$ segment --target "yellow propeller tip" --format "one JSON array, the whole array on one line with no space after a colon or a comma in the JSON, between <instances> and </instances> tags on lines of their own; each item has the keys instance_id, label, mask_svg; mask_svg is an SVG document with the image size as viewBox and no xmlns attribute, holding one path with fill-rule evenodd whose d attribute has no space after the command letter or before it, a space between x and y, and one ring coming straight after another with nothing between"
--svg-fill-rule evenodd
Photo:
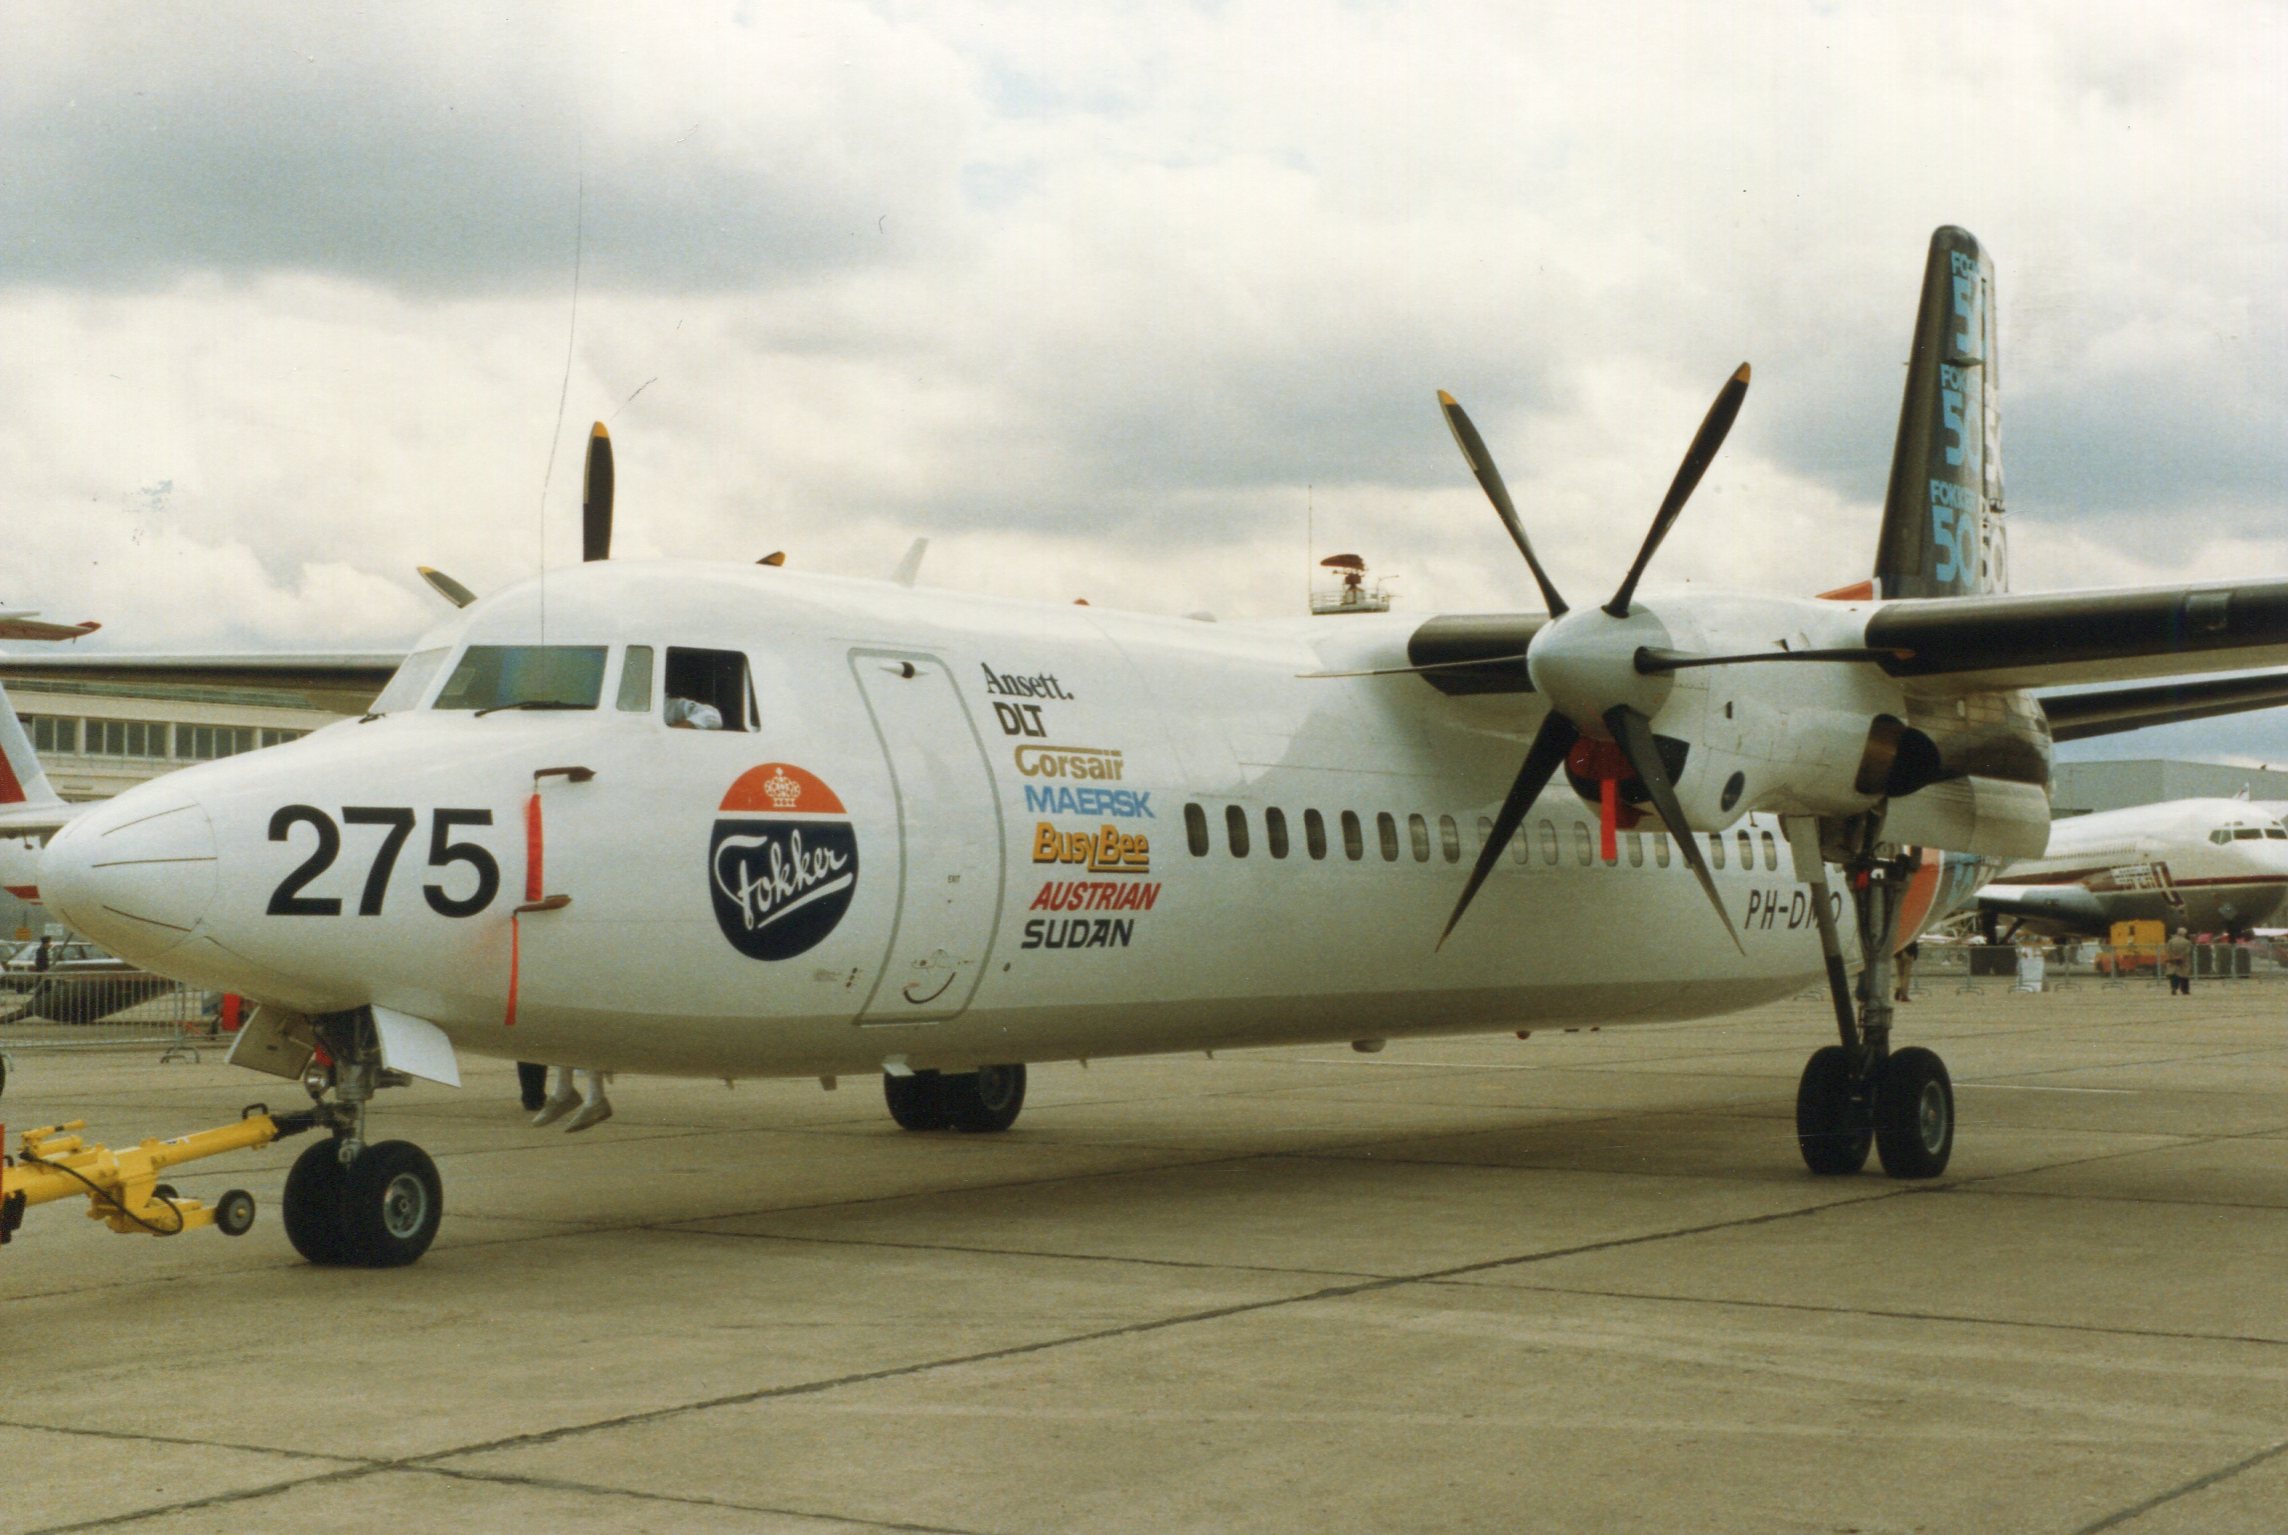
<instances>
[{"instance_id":1,"label":"yellow propeller tip","mask_svg":"<svg viewBox=\"0 0 2288 1535\"><path fill-rule=\"evenodd\" d=\"M1437 392L1441 405L1447 407L1454 407L1458 403L1452 394L1440 388Z\"/></svg>"},{"instance_id":2,"label":"yellow propeller tip","mask_svg":"<svg viewBox=\"0 0 2288 1535\"><path fill-rule=\"evenodd\" d=\"M1751 368L1749 362L1743 362L1734 375L1735 380L1744 384L1750 381L1751 375Z\"/></svg>"},{"instance_id":3,"label":"yellow propeller tip","mask_svg":"<svg viewBox=\"0 0 2288 1535\"><path fill-rule=\"evenodd\" d=\"M602 421L598 421L593 424L591 434L592 439L598 439L609 440L609 435L605 425Z\"/></svg>"}]
</instances>

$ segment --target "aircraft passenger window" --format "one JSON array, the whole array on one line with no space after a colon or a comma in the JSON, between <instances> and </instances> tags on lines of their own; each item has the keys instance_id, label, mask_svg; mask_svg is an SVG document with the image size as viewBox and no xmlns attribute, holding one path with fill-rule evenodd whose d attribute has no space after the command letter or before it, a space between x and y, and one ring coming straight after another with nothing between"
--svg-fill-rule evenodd
<instances>
[{"instance_id":1,"label":"aircraft passenger window","mask_svg":"<svg viewBox=\"0 0 2288 1535\"><path fill-rule=\"evenodd\" d=\"M663 714L672 725L678 714L691 715L688 705L705 705L719 716L719 723L707 725L703 713L691 721L699 727L746 733L758 728L759 721L745 655L741 652L680 647L667 648L663 689L668 700ZM687 706L679 710L679 700Z\"/></svg>"},{"instance_id":2,"label":"aircraft passenger window","mask_svg":"<svg viewBox=\"0 0 2288 1535\"><path fill-rule=\"evenodd\" d=\"M1359 817L1355 812L1347 810L1341 813L1341 822L1346 854L1351 861L1361 860L1364 851L1362 829Z\"/></svg>"},{"instance_id":3,"label":"aircraft passenger window","mask_svg":"<svg viewBox=\"0 0 2288 1535\"><path fill-rule=\"evenodd\" d=\"M1552 822L1545 820L1540 824L1540 836L1544 862L1553 865L1559 861L1559 846L1556 829Z\"/></svg>"},{"instance_id":4,"label":"aircraft passenger window","mask_svg":"<svg viewBox=\"0 0 2288 1535\"><path fill-rule=\"evenodd\" d=\"M443 711L519 708L542 709L595 709L599 699L607 652L604 646L517 646L471 645L465 649L431 707Z\"/></svg>"},{"instance_id":5,"label":"aircraft passenger window","mask_svg":"<svg viewBox=\"0 0 2288 1535\"><path fill-rule=\"evenodd\" d=\"M1769 871L1777 871L1779 865L1775 838L1769 830L1760 833L1761 842L1764 858L1764 866Z\"/></svg>"},{"instance_id":6,"label":"aircraft passenger window","mask_svg":"<svg viewBox=\"0 0 2288 1535\"><path fill-rule=\"evenodd\" d=\"M1580 865L1586 867L1594 862L1591 835L1585 823L1575 822L1574 827L1574 836L1577 859Z\"/></svg>"},{"instance_id":7,"label":"aircraft passenger window","mask_svg":"<svg viewBox=\"0 0 2288 1535\"><path fill-rule=\"evenodd\" d=\"M615 707L620 712L648 712L650 706L654 661L653 647L631 645L626 649Z\"/></svg>"},{"instance_id":8,"label":"aircraft passenger window","mask_svg":"<svg viewBox=\"0 0 2288 1535\"><path fill-rule=\"evenodd\" d=\"M1281 809L1274 807L1265 811L1265 825L1268 851L1274 859L1285 859L1289 854L1289 839L1285 815Z\"/></svg>"},{"instance_id":9,"label":"aircraft passenger window","mask_svg":"<svg viewBox=\"0 0 2288 1535\"><path fill-rule=\"evenodd\" d=\"M1709 837L1710 856L1709 861L1712 869L1722 869L1726 867L1726 847L1725 840L1721 833L1711 833Z\"/></svg>"},{"instance_id":10,"label":"aircraft passenger window","mask_svg":"<svg viewBox=\"0 0 2288 1535\"><path fill-rule=\"evenodd\" d=\"M1671 859L1669 836L1664 832L1654 832L1652 839L1656 866L1663 868L1669 867Z\"/></svg>"},{"instance_id":11,"label":"aircraft passenger window","mask_svg":"<svg viewBox=\"0 0 2288 1535\"><path fill-rule=\"evenodd\" d=\"M1431 855L1429 829L1425 819L1420 813L1412 813L1408 817L1410 838L1415 858L1419 862L1428 862Z\"/></svg>"},{"instance_id":12,"label":"aircraft passenger window","mask_svg":"<svg viewBox=\"0 0 2288 1535\"><path fill-rule=\"evenodd\" d=\"M1186 803L1183 811L1189 852L1195 857L1205 857L1209 851L1209 836L1206 817L1202 807L1195 803Z\"/></svg>"},{"instance_id":13,"label":"aircraft passenger window","mask_svg":"<svg viewBox=\"0 0 2288 1535\"><path fill-rule=\"evenodd\" d=\"M1307 809L1304 815L1307 851L1313 860L1322 860L1326 857L1328 848L1323 817L1317 809Z\"/></svg>"},{"instance_id":14,"label":"aircraft passenger window","mask_svg":"<svg viewBox=\"0 0 2288 1535\"><path fill-rule=\"evenodd\" d=\"M385 687L368 708L370 714L386 714L415 708L449 653L447 646L412 653L402 662Z\"/></svg>"},{"instance_id":15,"label":"aircraft passenger window","mask_svg":"<svg viewBox=\"0 0 2288 1535\"><path fill-rule=\"evenodd\" d=\"M1480 851L1490 842L1493 827L1490 817L1480 816L1477 820L1477 844Z\"/></svg>"},{"instance_id":16,"label":"aircraft passenger window","mask_svg":"<svg viewBox=\"0 0 2288 1535\"><path fill-rule=\"evenodd\" d=\"M1225 815L1228 841L1233 857L1245 858L1249 851L1249 832L1244 808L1236 805L1227 806Z\"/></svg>"},{"instance_id":17,"label":"aircraft passenger window","mask_svg":"<svg viewBox=\"0 0 2288 1535\"><path fill-rule=\"evenodd\" d=\"M1462 849L1459 828L1453 816L1443 814L1440 818L1440 838L1445 862L1456 863L1460 861Z\"/></svg>"},{"instance_id":18,"label":"aircraft passenger window","mask_svg":"<svg viewBox=\"0 0 2288 1535\"><path fill-rule=\"evenodd\" d=\"M1388 812L1382 812L1377 814L1377 825L1382 856L1386 862L1396 862L1400 854L1398 832L1394 816Z\"/></svg>"},{"instance_id":19,"label":"aircraft passenger window","mask_svg":"<svg viewBox=\"0 0 2288 1535\"><path fill-rule=\"evenodd\" d=\"M1632 831L1626 834L1626 855L1630 867L1643 867L1645 853L1642 833Z\"/></svg>"},{"instance_id":20,"label":"aircraft passenger window","mask_svg":"<svg viewBox=\"0 0 2288 1535\"><path fill-rule=\"evenodd\" d=\"M1531 857L1529 829L1522 821L1511 838L1509 849L1515 862L1521 866L1529 866Z\"/></svg>"},{"instance_id":21,"label":"aircraft passenger window","mask_svg":"<svg viewBox=\"0 0 2288 1535\"><path fill-rule=\"evenodd\" d=\"M1750 832L1743 829L1737 833L1738 854L1740 867L1744 870L1752 870L1755 866L1755 859L1753 843Z\"/></svg>"}]
</instances>

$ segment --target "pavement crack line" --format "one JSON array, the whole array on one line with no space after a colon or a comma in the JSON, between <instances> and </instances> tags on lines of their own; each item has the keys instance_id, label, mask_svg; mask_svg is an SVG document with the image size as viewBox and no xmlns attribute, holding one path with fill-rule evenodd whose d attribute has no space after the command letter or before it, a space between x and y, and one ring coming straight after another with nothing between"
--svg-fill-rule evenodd
<instances>
[{"instance_id":1,"label":"pavement crack line","mask_svg":"<svg viewBox=\"0 0 2288 1535\"><path fill-rule=\"evenodd\" d=\"M2175 1501L2221 1483L2246 1471L2270 1461L2288 1451L2288 1440L2283 1440L2227 1465L2080 1528L2073 1535L2097 1535L2103 1531L2117 1528Z\"/></svg>"},{"instance_id":2,"label":"pavement crack line","mask_svg":"<svg viewBox=\"0 0 2288 1535\"><path fill-rule=\"evenodd\" d=\"M768 1515L919 1535L982 1535L979 1531L959 1527L876 1519L845 1513L834 1513L777 1505L757 1505L716 1498L660 1493L519 1473L502 1473L424 1465L407 1464L399 1469L412 1473L468 1482L567 1492L655 1503Z\"/></svg>"}]
</instances>

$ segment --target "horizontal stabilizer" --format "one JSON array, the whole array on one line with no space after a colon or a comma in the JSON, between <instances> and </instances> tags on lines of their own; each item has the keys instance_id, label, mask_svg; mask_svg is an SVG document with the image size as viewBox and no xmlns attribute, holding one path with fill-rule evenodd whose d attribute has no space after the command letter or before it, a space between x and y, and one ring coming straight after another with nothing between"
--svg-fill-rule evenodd
<instances>
[{"instance_id":1,"label":"horizontal stabilizer","mask_svg":"<svg viewBox=\"0 0 2288 1535\"><path fill-rule=\"evenodd\" d=\"M2288 704L2288 673L2274 672L2259 675L2167 683L2142 687L2090 690L2039 699L2056 741L2073 741L2159 725L2172 724Z\"/></svg>"}]
</instances>

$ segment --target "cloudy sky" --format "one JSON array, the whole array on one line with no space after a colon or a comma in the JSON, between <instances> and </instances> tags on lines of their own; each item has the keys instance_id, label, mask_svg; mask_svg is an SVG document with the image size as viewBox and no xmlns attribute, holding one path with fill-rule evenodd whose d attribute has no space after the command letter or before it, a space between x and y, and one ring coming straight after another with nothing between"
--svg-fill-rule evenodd
<instances>
[{"instance_id":1,"label":"cloudy sky","mask_svg":"<svg viewBox=\"0 0 2288 1535\"><path fill-rule=\"evenodd\" d=\"M1298 610L1310 516L1319 552L1361 550L1414 612L1526 606L1532 587L1443 429L1433 391L1454 390L1482 427L1561 587L1600 592L1618 579L1701 413L1738 361L1756 368L1742 421L1653 570L1662 582L1811 591L1863 577L1870 563L1924 249L1935 224L1970 227L1997 260L2013 579L2024 589L2288 573L2288 17L2279 4L1196 5L121 5L15 0L0 68L0 463L11 531L0 596L62 618L100 617L110 648L378 648L401 644L444 611L412 572L430 562L481 591L578 556L579 440L608 420L620 455L618 551L747 559L780 547L803 569L885 575L914 536L933 540L924 579L949 586L1239 617ZM2167 750L2288 758L2288 725L2239 722L2098 743L2103 756Z\"/></svg>"}]
</instances>

